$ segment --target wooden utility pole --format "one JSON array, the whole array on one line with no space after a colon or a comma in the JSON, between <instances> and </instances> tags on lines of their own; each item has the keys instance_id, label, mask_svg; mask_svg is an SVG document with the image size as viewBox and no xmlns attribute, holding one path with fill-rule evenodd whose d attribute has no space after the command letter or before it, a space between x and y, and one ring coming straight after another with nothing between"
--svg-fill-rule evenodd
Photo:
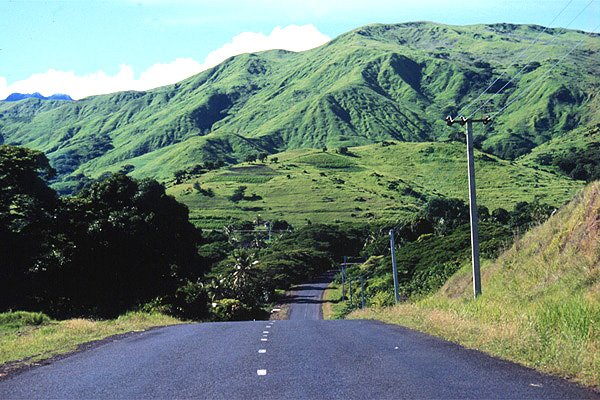
<instances>
[{"instance_id":1,"label":"wooden utility pole","mask_svg":"<svg viewBox=\"0 0 600 400\"><path fill-rule=\"evenodd\" d=\"M345 255L344 257L344 261L342 265L342 300L345 300L345 270L347 257Z\"/></svg>"},{"instance_id":2,"label":"wooden utility pole","mask_svg":"<svg viewBox=\"0 0 600 400\"><path fill-rule=\"evenodd\" d=\"M395 254L395 253L394 230L392 228L389 232L390 236L390 241L392 261L393 276L395 295L395 302L397 305L400 301L399 294L398 281Z\"/></svg>"},{"instance_id":3,"label":"wooden utility pole","mask_svg":"<svg viewBox=\"0 0 600 400\"><path fill-rule=\"evenodd\" d=\"M471 228L472 261L474 297L476 298L482 293L481 286L479 247L478 223L476 194L476 189L474 165L473 137L472 130L472 122L480 122L484 124L491 122L491 118L488 116L483 119L469 119L462 117L458 120L454 120L450 116L446 118L447 125L452 126L455 122L466 126L467 155L468 167L469 195L470 222Z\"/></svg>"}]
</instances>

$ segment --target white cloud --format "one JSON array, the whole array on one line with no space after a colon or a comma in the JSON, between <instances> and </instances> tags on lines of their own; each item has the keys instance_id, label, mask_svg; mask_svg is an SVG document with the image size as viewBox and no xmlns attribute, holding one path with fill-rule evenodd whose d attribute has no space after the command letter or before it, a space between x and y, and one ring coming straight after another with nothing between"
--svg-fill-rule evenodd
<instances>
[{"instance_id":1,"label":"white cloud","mask_svg":"<svg viewBox=\"0 0 600 400\"><path fill-rule=\"evenodd\" d=\"M301 51L316 47L330 41L329 37L319 32L317 28L312 25L299 26L291 25L283 28L278 26L267 36L262 33L244 32L234 37L231 42L208 54L203 64L191 58L179 58L169 63L157 63L141 73L136 80L133 68L125 64L121 65L118 73L112 77L102 71L87 75L77 75L72 71L67 72L51 69L43 73L34 74L27 79L15 82L9 85L4 77L0 77L0 100L15 92L26 93L40 92L42 95L49 96L55 93L66 93L76 100L87 96L129 90L144 90L175 83L209 68L213 67L230 57L238 54L255 52L272 49L282 49L294 51Z\"/></svg>"},{"instance_id":2,"label":"white cloud","mask_svg":"<svg viewBox=\"0 0 600 400\"><path fill-rule=\"evenodd\" d=\"M301 26L291 25L284 28L277 26L267 37L263 33L245 32L234 37L231 42L212 52L207 56L203 65L206 69L217 65L228 58L237 54L257 52L272 49L281 49L295 51L304 51L319 46L328 42L330 38L318 31L318 29L312 25L307 25Z\"/></svg>"}]
</instances>

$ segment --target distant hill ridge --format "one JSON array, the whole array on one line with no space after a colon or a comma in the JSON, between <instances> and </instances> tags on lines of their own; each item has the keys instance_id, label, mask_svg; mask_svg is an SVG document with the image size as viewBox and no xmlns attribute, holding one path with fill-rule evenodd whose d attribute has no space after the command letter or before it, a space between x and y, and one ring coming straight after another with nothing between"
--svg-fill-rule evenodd
<instances>
[{"instance_id":1,"label":"distant hill ridge","mask_svg":"<svg viewBox=\"0 0 600 400\"><path fill-rule=\"evenodd\" d=\"M48 97L44 96L38 92L30 94L14 93L11 94L5 99L2 101L10 102L24 100L30 98L34 98L44 100L61 100L74 101L69 95L65 94L57 93L52 95Z\"/></svg>"},{"instance_id":2,"label":"distant hill ridge","mask_svg":"<svg viewBox=\"0 0 600 400\"><path fill-rule=\"evenodd\" d=\"M526 64L510 65L545 28L535 25L494 24L465 26L452 26L426 22L389 25L375 24L353 30L320 47L299 53L277 50L235 56L215 67L175 84L143 92L124 92L91 97L71 102L42 102L35 100L0 103L0 131L6 144L19 144L45 151L62 180L77 180L82 174L92 177L127 166L133 166L132 176L168 179L177 170L191 168L198 163L220 160L230 163L242 162L248 155L263 152L273 154L293 149L367 145L386 140L416 142L444 140L459 132L459 128L448 128L442 119L449 114L455 115L507 68L507 74L490 90L497 91ZM600 88L600 35L565 30L492 102L488 112L500 109L583 39L584 43L490 124L475 128L476 145L486 152L511 160L561 136L571 135L600 122L600 104L597 94ZM527 57L538 53L561 30L548 28L528 51Z\"/></svg>"}]
</instances>

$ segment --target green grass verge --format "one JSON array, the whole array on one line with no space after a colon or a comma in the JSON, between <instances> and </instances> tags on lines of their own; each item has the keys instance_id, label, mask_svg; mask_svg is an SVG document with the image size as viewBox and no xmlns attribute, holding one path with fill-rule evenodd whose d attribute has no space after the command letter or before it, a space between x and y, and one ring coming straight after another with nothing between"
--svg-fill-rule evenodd
<instances>
[{"instance_id":1,"label":"green grass verge","mask_svg":"<svg viewBox=\"0 0 600 400\"><path fill-rule=\"evenodd\" d=\"M156 313L131 312L112 320L97 321L86 319L73 319L60 321L52 320L47 316L41 313L21 312L12 312L8 313L0 313L0 365L10 364L10 369L18 368L32 364L59 354L67 353L77 350L79 344L101 339L114 335L129 332L146 330L151 327L178 324L183 322L172 317ZM0 372L7 369L1 367Z\"/></svg>"},{"instance_id":2,"label":"green grass verge","mask_svg":"<svg viewBox=\"0 0 600 400\"><path fill-rule=\"evenodd\" d=\"M475 301L472 297L470 266L465 264L436 294L422 299L392 307L354 311L348 318L376 319L413 328L466 346L592 387L600 390L600 267L600 227L598 223L600 212L600 182L595 182L589 186L571 202L545 223L526 234L496 260L483 263L482 268L483 295Z\"/></svg>"}]
</instances>

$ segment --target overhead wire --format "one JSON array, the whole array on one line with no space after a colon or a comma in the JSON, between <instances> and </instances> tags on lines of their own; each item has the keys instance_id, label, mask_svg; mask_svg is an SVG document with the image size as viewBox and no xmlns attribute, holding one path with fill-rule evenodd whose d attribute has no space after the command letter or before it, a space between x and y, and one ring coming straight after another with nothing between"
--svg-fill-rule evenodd
<instances>
[{"instance_id":1,"label":"overhead wire","mask_svg":"<svg viewBox=\"0 0 600 400\"><path fill-rule=\"evenodd\" d=\"M526 88L521 92L501 109L493 114L492 113L492 118L496 117L497 115L501 113L512 104L517 100L525 93L539 81L543 78L558 65L574 51L588 38L600 27L600 25L598 25L591 31L582 39L567 53L561 58L553 65L535 80Z\"/></svg>"},{"instance_id":2,"label":"overhead wire","mask_svg":"<svg viewBox=\"0 0 600 400\"><path fill-rule=\"evenodd\" d=\"M493 94L479 107L472 113L467 117L467 119L471 118L475 114L492 100L496 96L511 83L542 53L583 13L595 0L591 0L570 22L557 33L553 37L549 42L532 57L528 60L527 64L522 67L512 78ZM503 75L502 75L496 79L492 85L496 83ZM527 50L532 46L530 45L526 50ZM482 97L480 95L478 98Z\"/></svg>"},{"instance_id":3,"label":"overhead wire","mask_svg":"<svg viewBox=\"0 0 600 400\"><path fill-rule=\"evenodd\" d=\"M522 58L525 53L532 47L547 30L570 5L574 0L569 0L565 6L560 11L552 20L536 37L513 61L503 72L500 76L495 79L478 97L461 110L457 117L461 115L467 110L504 76L511 67ZM553 39L546 44L534 57L530 58L527 64L506 84L493 95L492 98L496 95L509 84L542 52L580 16L595 0L591 0L561 31L554 35ZM497 116L521 96L569 55L587 38L598 28L596 28L590 33L554 65L540 77L530 85L518 96L500 110L492 115ZM407 216L402 219L392 228L394 231L400 227L401 230L407 225L409 216ZM449 172L444 180L447 180L453 176L458 166L457 162L454 167ZM440 168L437 169L423 188L430 185ZM492 99L489 99L468 117L470 118ZM417 199L417 202L424 201L423 197L425 193L423 191ZM383 248L378 248L376 253L380 253ZM418 210L424 209L424 204ZM386 242L385 247L389 247Z\"/></svg>"},{"instance_id":4,"label":"overhead wire","mask_svg":"<svg viewBox=\"0 0 600 400\"><path fill-rule=\"evenodd\" d=\"M502 73L502 74L495 79L484 91L459 112L455 119L462 115L476 102L496 84L508 71L512 66L516 64L521 58L539 39L543 33L545 33L549 26L553 24L560 15L566 10L573 0L569 0L568 2L562 9L553 19L537 36L527 47L527 48L520 53L509 65ZM478 111L481 107L472 114L472 115Z\"/></svg>"}]
</instances>

